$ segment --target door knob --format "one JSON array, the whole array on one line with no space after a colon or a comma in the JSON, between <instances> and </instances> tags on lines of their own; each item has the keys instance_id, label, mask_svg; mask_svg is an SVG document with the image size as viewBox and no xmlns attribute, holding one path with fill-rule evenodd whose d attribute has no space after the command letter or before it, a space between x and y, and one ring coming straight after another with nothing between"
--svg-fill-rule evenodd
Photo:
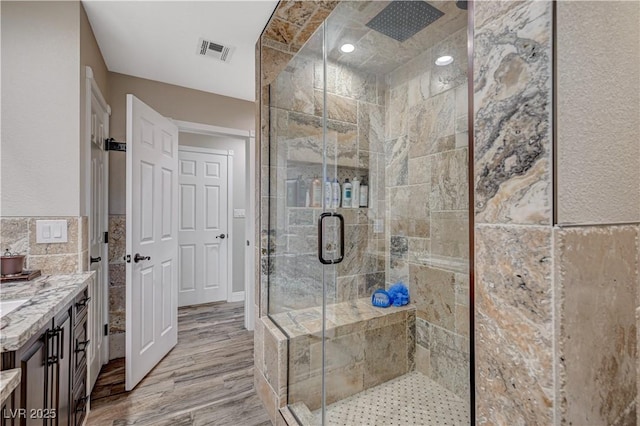
<instances>
[{"instance_id":1,"label":"door knob","mask_svg":"<svg viewBox=\"0 0 640 426\"><path fill-rule=\"evenodd\" d=\"M101 261L101 257L90 257L90 262L91 264L96 263Z\"/></svg>"},{"instance_id":2,"label":"door knob","mask_svg":"<svg viewBox=\"0 0 640 426\"><path fill-rule=\"evenodd\" d=\"M223 233L224 234L219 234L221 235L216 236L216 238L225 239L226 237L227 236Z\"/></svg>"},{"instance_id":3,"label":"door knob","mask_svg":"<svg viewBox=\"0 0 640 426\"><path fill-rule=\"evenodd\" d=\"M134 256L134 262L137 263L140 261L145 260L151 260L151 257L149 256L142 256L138 253L137 252Z\"/></svg>"}]
</instances>

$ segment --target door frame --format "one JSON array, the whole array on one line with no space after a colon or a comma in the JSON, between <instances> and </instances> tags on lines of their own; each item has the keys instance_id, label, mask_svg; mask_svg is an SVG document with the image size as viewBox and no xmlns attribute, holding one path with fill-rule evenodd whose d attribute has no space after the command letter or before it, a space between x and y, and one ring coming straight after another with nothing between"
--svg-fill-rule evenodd
<instances>
[{"instance_id":1,"label":"door frame","mask_svg":"<svg viewBox=\"0 0 640 426\"><path fill-rule=\"evenodd\" d=\"M211 148L197 147L180 145L178 140L178 156L181 151L197 154L212 154L225 156L227 160L227 222L226 227L227 241L232 243L227 245L227 280L226 284L227 290L227 302L238 301L243 300L244 295L241 295L241 300L235 300L233 296L233 248L232 244L233 228L233 162L234 150L223 150ZM180 240L178 235L178 244L180 244ZM179 126L179 132L183 131ZM180 209L183 207L180 204Z\"/></svg>"},{"instance_id":2,"label":"door frame","mask_svg":"<svg viewBox=\"0 0 640 426\"><path fill-rule=\"evenodd\" d=\"M254 330L255 316L254 306L255 302L255 276L254 272L256 267L255 252L255 239L254 235L255 229L256 209L254 197L255 193L255 171L254 167L255 161L255 132L251 130L243 130L178 120L173 120L180 132L214 136L225 136L245 140L246 188L245 215L245 236L246 240L245 251L245 268L244 297L244 325L247 330ZM229 206L231 210L229 220L233 220L233 206L230 201ZM229 289L228 297L232 297L233 292ZM230 273L232 270L232 265L228 266ZM229 281L232 286L231 277Z\"/></svg>"},{"instance_id":3,"label":"door frame","mask_svg":"<svg viewBox=\"0 0 640 426\"><path fill-rule=\"evenodd\" d=\"M91 150L92 146L91 133L92 120L91 107L91 98L93 94L106 112L104 137L109 138L111 108L105 99L94 77L93 69L89 66L85 66L85 107L84 112L85 126L83 134L84 158L84 176L82 180L85 187L85 213L87 217L88 229L91 229L91 210L92 190L89 172L91 168ZM103 324L108 326L109 322L109 258L108 243L105 243L101 251L103 261L103 281L102 285L103 291ZM104 191L103 198L104 228L108 233L109 227L109 154L108 150L103 150L103 159L105 167L103 177ZM104 365L109 361L109 332L103 338L103 345L101 357ZM86 259L82 259L82 247L79 247L80 257L79 265L83 266ZM86 256L90 258L90 248ZM89 380L86 387L90 386Z\"/></svg>"}]
</instances>

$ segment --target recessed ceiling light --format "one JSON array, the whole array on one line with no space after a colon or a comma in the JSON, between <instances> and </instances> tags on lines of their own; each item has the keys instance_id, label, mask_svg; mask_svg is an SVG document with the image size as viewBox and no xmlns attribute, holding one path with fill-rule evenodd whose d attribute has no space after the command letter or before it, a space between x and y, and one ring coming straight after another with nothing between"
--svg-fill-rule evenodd
<instances>
[{"instance_id":1,"label":"recessed ceiling light","mask_svg":"<svg viewBox=\"0 0 640 426\"><path fill-rule=\"evenodd\" d=\"M451 64L454 60L452 56L448 55L444 55L444 56L439 57L435 62L436 65L441 66L445 66Z\"/></svg>"},{"instance_id":2,"label":"recessed ceiling light","mask_svg":"<svg viewBox=\"0 0 640 426\"><path fill-rule=\"evenodd\" d=\"M349 43L344 43L340 48L341 51L345 53L350 53L354 51L355 50L355 46L354 45Z\"/></svg>"}]
</instances>

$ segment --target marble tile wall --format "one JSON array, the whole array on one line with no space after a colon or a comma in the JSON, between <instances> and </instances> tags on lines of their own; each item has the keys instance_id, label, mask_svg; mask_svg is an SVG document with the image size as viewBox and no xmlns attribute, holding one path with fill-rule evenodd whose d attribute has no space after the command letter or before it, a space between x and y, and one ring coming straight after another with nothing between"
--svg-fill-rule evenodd
<instances>
[{"instance_id":1,"label":"marble tile wall","mask_svg":"<svg viewBox=\"0 0 640 426\"><path fill-rule=\"evenodd\" d=\"M543 1L507 2L494 1L474 3L474 116L475 278L476 392L477 424L553 424L555 407L553 293L553 244L551 208L552 201L550 168L551 160L551 33L552 11L551 2Z\"/></svg>"},{"instance_id":2,"label":"marble tile wall","mask_svg":"<svg viewBox=\"0 0 640 426\"><path fill-rule=\"evenodd\" d=\"M386 189L387 245L386 280L389 285L401 280L409 286L412 302L416 307L416 332L418 337L415 356L417 369L464 399L469 400L469 346L468 261L469 256L468 197L468 165L466 28L462 28L388 75L384 141ZM446 67L439 67L434 64L436 58L446 52L454 57L454 63Z\"/></svg>"},{"instance_id":3,"label":"marble tile wall","mask_svg":"<svg viewBox=\"0 0 640 426\"><path fill-rule=\"evenodd\" d=\"M26 255L24 268L28 270L40 269L43 274L64 274L88 270L88 217L1 217L0 222L0 247L3 253L7 248L11 251ZM68 243L54 243L46 244L36 243L36 220L67 220L67 229Z\"/></svg>"},{"instance_id":4,"label":"marble tile wall","mask_svg":"<svg viewBox=\"0 0 640 426\"><path fill-rule=\"evenodd\" d=\"M556 333L558 408L557 422L561 424L604 424L618 425L636 424L634 399L637 395L637 333L635 312L639 279L638 256L640 224L621 226L597 226L554 229L555 292L557 325Z\"/></svg>"}]
</instances>

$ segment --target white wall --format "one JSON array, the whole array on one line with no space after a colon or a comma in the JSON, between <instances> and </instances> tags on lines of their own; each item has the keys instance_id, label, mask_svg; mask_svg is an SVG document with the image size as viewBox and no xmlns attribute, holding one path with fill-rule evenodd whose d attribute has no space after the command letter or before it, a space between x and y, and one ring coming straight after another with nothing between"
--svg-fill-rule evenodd
<instances>
[{"instance_id":1,"label":"white wall","mask_svg":"<svg viewBox=\"0 0 640 426\"><path fill-rule=\"evenodd\" d=\"M246 191L246 155L245 140L226 137L218 137L189 133L179 132L179 144L181 145L234 151L233 160L233 209L245 209ZM245 269L245 246L246 242L245 231L245 218L230 218L232 225L232 245L233 261L232 265L233 275L233 292L244 291Z\"/></svg>"},{"instance_id":2,"label":"white wall","mask_svg":"<svg viewBox=\"0 0 640 426\"><path fill-rule=\"evenodd\" d=\"M640 1L559 1L557 5L557 31L558 155L558 206L559 222L576 224L593 223L640 222Z\"/></svg>"},{"instance_id":3,"label":"white wall","mask_svg":"<svg viewBox=\"0 0 640 426\"><path fill-rule=\"evenodd\" d=\"M79 85L80 73L80 2L13 2L1 1L1 80L2 86L1 103L2 123L0 148L2 152L0 168L2 177L0 216L76 216L80 214L80 147L79 143L80 95Z\"/></svg>"}]
</instances>

